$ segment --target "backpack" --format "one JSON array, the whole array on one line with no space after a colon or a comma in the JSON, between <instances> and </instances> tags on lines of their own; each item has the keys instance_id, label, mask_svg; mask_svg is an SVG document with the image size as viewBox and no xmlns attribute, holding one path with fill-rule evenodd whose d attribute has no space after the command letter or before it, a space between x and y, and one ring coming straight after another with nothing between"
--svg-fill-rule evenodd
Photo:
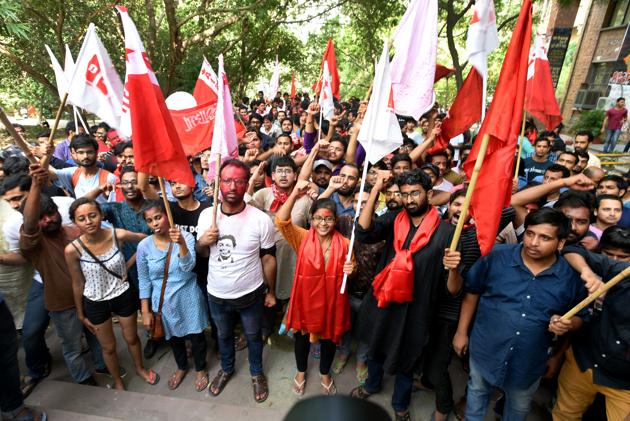
<instances>
[{"instance_id":1,"label":"backpack","mask_svg":"<svg viewBox=\"0 0 630 421\"><path fill-rule=\"evenodd\" d=\"M71 182L73 189L75 188L79 180L79 178L81 174L81 169L82 168L78 167L77 168L72 175ZM100 170L99 177L99 186L100 186L107 183L107 179L110 172L107 171L101 168Z\"/></svg>"}]
</instances>

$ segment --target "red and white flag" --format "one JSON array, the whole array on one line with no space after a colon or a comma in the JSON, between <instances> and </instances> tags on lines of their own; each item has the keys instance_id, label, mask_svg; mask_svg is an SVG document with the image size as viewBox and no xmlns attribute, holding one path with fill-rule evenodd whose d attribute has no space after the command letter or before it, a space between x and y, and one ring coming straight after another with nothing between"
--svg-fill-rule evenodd
<instances>
[{"instance_id":1,"label":"red and white flag","mask_svg":"<svg viewBox=\"0 0 630 421\"><path fill-rule=\"evenodd\" d=\"M386 41L376 69L372 92L361 128L358 136L358 140L366 151L366 157L373 165L402 144L403 138L395 111L395 107L390 69L388 45Z\"/></svg>"},{"instance_id":2,"label":"red and white flag","mask_svg":"<svg viewBox=\"0 0 630 421\"><path fill-rule=\"evenodd\" d=\"M433 88L436 68L438 11L437 0L412 0L401 20L394 36L395 55L391 63L391 77L397 114L411 116L417 120L433 107L435 96Z\"/></svg>"},{"instance_id":3,"label":"red and white flag","mask_svg":"<svg viewBox=\"0 0 630 421\"><path fill-rule=\"evenodd\" d=\"M472 19L468 30L466 44L469 62L479 73L485 80L487 77L487 57L499 44L495 10L493 0L477 0L474 6Z\"/></svg>"},{"instance_id":4,"label":"red and white flag","mask_svg":"<svg viewBox=\"0 0 630 421\"><path fill-rule=\"evenodd\" d=\"M321 108L321 112L324 119L329 120L333 117L334 113L334 106L332 84L332 80L330 72L328 67L328 63L324 61L324 66L320 83L321 87L321 90L319 94L319 104Z\"/></svg>"},{"instance_id":5,"label":"red and white flag","mask_svg":"<svg viewBox=\"0 0 630 421\"><path fill-rule=\"evenodd\" d=\"M323 73L325 67L327 67L330 75L330 80L332 95L339 100L340 98L340 80L337 67L336 58L333 41L332 38L328 41L326 50L322 60L321 69ZM322 88L322 77L313 86L314 92L318 94Z\"/></svg>"},{"instance_id":6,"label":"red and white flag","mask_svg":"<svg viewBox=\"0 0 630 421\"><path fill-rule=\"evenodd\" d=\"M547 50L543 36L536 36L534 47L530 55L527 76L527 80L525 100L525 110L544 124L546 130L551 131L557 127L562 121L562 117L560 109L556 99L550 67L547 55Z\"/></svg>"},{"instance_id":7,"label":"red and white flag","mask_svg":"<svg viewBox=\"0 0 630 421\"><path fill-rule=\"evenodd\" d=\"M119 128L121 123L121 113L123 97L123 85L115 69L105 48L96 33L95 26L91 23L88 28L83 43L76 60L72 77L68 85L68 99L71 104L82 108L96 115L112 127Z\"/></svg>"},{"instance_id":8,"label":"red and white flag","mask_svg":"<svg viewBox=\"0 0 630 421\"><path fill-rule=\"evenodd\" d=\"M212 137L212 145L211 149L212 157L208 163L209 167L208 176L213 181L217 170L216 166L216 155L221 154L221 162L234 158L238 158L238 144L234 118L234 113L232 104L231 95L226 74L224 70L223 55L218 56L219 63L218 74L219 81L218 88L218 99L214 124L214 129Z\"/></svg>"},{"instance_id":9,"label":"red and white flag","mask_svg":"<svg viewBox=\"0 0 630 421\"><path fill-rule=\"evenodd\" d=\"M204 104L217 101L218 97L217 76L207 59L204 57L201 69L193 92L193 95L197 102L197 104Z\"/></svg>"},{"instance_id":10,"label":"red and white flag","mask_svg":"<svg viewBox=\"0 0 630 421\"><path fill-rule=\"evenodd\" d=\"M177 181L190 186L196 185L194 179L161 90L135 25L128 13L126 8L122 6L116 6L121 18L125 35L126 65L125 93L121 123L121 130L123 134L133 138L133 144L135 156L135 166L138 171L171 180Z\"/></svg>"}]
</instances>

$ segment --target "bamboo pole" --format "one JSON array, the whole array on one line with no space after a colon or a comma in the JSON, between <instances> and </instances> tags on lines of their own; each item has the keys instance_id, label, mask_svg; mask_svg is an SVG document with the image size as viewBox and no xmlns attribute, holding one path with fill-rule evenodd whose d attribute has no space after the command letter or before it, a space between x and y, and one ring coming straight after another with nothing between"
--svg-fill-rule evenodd
<instances>
[{"instance_id":1,"label":"bamboo pole","mask_svg":"<svg viewBox=\"0 0 630 421\"><path fill-rule=\"evenodd\" d=\"M521 133L520 133L518 153L516 163L515 169L514 180L517 181L518 179L518 175L520 168L521 157L523 146L523 144L525 140L524 136L526 121L526 112L527 111L523 110L523 115Z\"/></svg>"},{"instance_id":2,"label":"bamboo pole","mask_svg":"<svg viewBox=\"0 0 630 421\"><path fill-rule=\"evenodd\" d=\"M158 177L159 184L162 195L162 198L166 211L170 226L171 227L175 227L173 220L172 214L169 201L168 200L165 187L163 178L162 177Z\"/></svg>"},{"instance_id":3,"label":"bamboo pole","mask_svg":"<svg viewBox=\"0 0 630 421\"><path fill-rule=\"evenodd\" d=\"M561 317L561 319L567 320L576 315L581 310L589 305L607 291L619 283L630 275L630 267L628 267L607 282L594 293L587 297L574 307Z\"/></svg>"},{"instance_id":4,"label":"bamboo pole","mask_svg":"<svg viewBox=\"0 0 630 421\"><path fill-rule=\"evenodd\" d=\"M221 157L221 153L216 153L215 176L214 185L213 200L214 204L213 208L212 221L212 226L216 228L217 226L217 216L219 204L219 189L220 177Z\"/></svg>"},{"instance_id":5,"label":"bamboo pole","mask_svg":"<svg viewBox=\"0 0 630 421\"><path fill-rule=\"evenodd\" d=\"M490 138L490 135L486 133L483 137L480 149L473 171L462 208L461 212L450 247L450 250L456 250L459 240L469 208L471 200L479 175L486 153Z\"/></svg>"},{"instance_id":6,"label":"bamboo pole","mask_svg":"<svg viewBox=\"0 0 630 421\"><path fill-rule=\"evenodd\" d=\"M34 164L38 162L31 150L28 144L20 134L16 131L5 112L1 105L0 107L0 120L14 140L16 145L21 149L31 164Z\"/></svg>"},{"instance_id":7,"label":"bamboo pole","mask_svg":"<svg viewBox=\"0 0 630 421\"><path fill-rule=\"evenodd\" d=\"M59 124L60 119L68 97L68 92L66 92L63 97L59 106L53 126L52 125L50 136L48 142L50 146L54 146L54 137ZM52 154L48 154L42 159L41 164L41 168L47 168Z\"/></svg>"}]
</instances>

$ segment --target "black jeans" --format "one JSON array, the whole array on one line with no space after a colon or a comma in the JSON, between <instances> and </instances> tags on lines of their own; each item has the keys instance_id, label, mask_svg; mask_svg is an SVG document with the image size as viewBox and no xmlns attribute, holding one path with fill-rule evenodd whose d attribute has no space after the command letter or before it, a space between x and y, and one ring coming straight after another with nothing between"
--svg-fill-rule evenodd
<instances>
[{"instance_id":1,"label":"black jeans","mask_svg":"<svg viewBox=\"0 0 630 421\"><path fill-rule=\"evenodd\" d=\"M423 367L422 383L434 389L436 396L436 409L441 413L448 413L452 410L454 406L452 385L448 369L452 356L452 342L454 334L457 328L458 322L440 318L436 318L433 322L430 334L430 339L424 351L425 359Z\"/></svg>"},{"instance_id":2,"label":"black jeans","mask_svg":"<svg viewBox=\"0 0 630 421\"><path fill-rule=\"evenodd\" d=\"M308 359L310 348L309 333L303 334L296 332L294 334L295 346L294 348L297 368L299 372L306 372L308 364ZM333 362L336 350L336 344L330 340L320 340L320 374L324 375L328 375Z\"/></svg>"},{"instance_id":3,"label":"black jeans","mask_svg":"<svg viewBox=\"0 0 630 421\"><path fill-rule=\"evenodd\" d=\"M207 345L205 336L203 332L199 333L191 334L181 337L171 337L168 341L172 349L179 370L188 370L188 361L185 341L190 339L192 347L192 353L195 369L197 371L205 371L207 364Z\"/></svg>"},{"instance_id":4,"label":"black jeans","mask_svg":"<svg viewBox=\"0 0 630 421\"><path fill-rule=\"evenodd\" d=\"M23 405L23 399L20 387L20 381L18 360L17 356L18 350L18 343L16 329L13 317L4 299L0 304L0 407L3 415L8 415L18 409Z\"/></svg>"}]
</instances>

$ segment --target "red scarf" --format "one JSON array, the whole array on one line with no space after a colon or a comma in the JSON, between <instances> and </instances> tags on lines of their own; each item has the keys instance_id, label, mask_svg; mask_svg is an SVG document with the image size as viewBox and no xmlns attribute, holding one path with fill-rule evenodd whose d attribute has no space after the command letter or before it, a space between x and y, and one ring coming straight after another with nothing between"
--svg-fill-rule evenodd
<instances>
[{"instance_id":1,"label":"red scarf","mask_svg":"<svg viewBox=\"0 0 630 421\"><path fill-rule=\"evenodd\" d=\"M393 244L395 251L395 255L391 262L376 276L373 282L374 294L379 308L385 308L392 302L402 303L413 301L414 272L413 255L423 248L428 242L440 223L439 215L435 207L431 206L417 230L408 249L402 249L410 229L410 219L406 211L401 211L397 216L394 223L394 239Z\"/></svg>"},{"instance_id":2,"label":"red scarf","mask_svg":"<svg viewBox=\"0 0 630 421\"><path fill-rule=\"evenodd\" d=\"M288 197L288 193L284 192L277 188L275 183L271 185L272 191L274 198L270 206L270 211L274 213L277 212L281 205L285 203Z\"/></svg>"},{"instance_id":3,"label":"red scarf","mask_svg":"<svg viewBox=\"0 0 630 421\"><path fill-rule=\"evenodd\" d=\"M327 264L325 264L323 251L315 230L311 228L302 243L298 253L293 286L286 318L287 329L306 332L324 339L329 339L338 344L342 337L350 328L350 309L347 294L339 294L343 278L343 266L345 262L348 250L348 244L344 237L338 232L334 231Z\"/></svg>"}]
</instances>

